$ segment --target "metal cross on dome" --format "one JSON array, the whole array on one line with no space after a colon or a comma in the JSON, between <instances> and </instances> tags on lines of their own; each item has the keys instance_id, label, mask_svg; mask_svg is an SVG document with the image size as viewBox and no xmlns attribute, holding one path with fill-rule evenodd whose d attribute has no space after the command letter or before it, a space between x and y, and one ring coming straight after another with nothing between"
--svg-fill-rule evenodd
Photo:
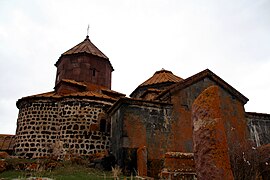
<instances>
[{"instance_id":1,"label":"metal cross on dome","mask_svg":"<svg viewBox=\"0 0 270 180\"><path fill-rule=\"evenodd\" d=\"M90 28L88 23L87 32L87 36L89 36L89 28Z\"/></svg>"}]
</instances>

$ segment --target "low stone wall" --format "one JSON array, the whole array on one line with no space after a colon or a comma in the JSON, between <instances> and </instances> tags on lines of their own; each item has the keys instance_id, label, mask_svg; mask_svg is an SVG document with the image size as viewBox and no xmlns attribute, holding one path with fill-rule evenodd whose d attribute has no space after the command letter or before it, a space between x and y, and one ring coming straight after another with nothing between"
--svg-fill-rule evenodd
<instances>
[{"instance_id":1,"label":"low stone wall","mask_svg":"<svg viewBox=\"0 0 270 180\"><path fill-rule=\"evenodd\" d=\"M106 128L107 124L105 113L105 109L111 105L103 101L98 102L85 99L81 100L75 99L63 99L58 101L48 100L41 100L29 101L22 104L20 108L17 124L17 128L15 144L15 152L19 157L32 158L46 156L51 156L56 152L54 152L58 147L59 156L63 157L66 154L77 154L82 155L91 154L103 151L109 148L110 143L109 138L109 134ZM100 124L103 120L102 133L100 130L101 125Z\"/></svg>"},{"instance_id":2,"label":"low stone wall","mask_svg":"<svg viewBox=\"0 0 270 180\"><path fill-rule=\"evenodd\" d=\"M179 179L191 180L196 179L195 165L193 153L172 152L168 152L165 154L164 167L160 175L162 179L172 179L170 180Z\"/></svg>"}]
</instances>

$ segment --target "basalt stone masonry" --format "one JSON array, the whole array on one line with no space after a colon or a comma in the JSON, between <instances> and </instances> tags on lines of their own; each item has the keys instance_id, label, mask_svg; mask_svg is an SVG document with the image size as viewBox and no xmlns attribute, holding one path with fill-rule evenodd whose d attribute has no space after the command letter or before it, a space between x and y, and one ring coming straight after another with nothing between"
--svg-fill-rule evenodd
<instances>
[{"instance_id":1,"label":"basalt stone masonry","mask_svg":"<svg viewBox=\"0 0 270 180\"><path fill-rule=\"evenodd\" d=\"M222 123L218 124L215 131L209 131L205 128L201 128L200 134L222 132L227 141L218 142L218 137L211 137L213 141L220 144L212 147L214 152L219 152L218 147L228 147L228 154L230 161L234 179L237 169L249 161L243 156L248 148L252 150L258 146L269 143L270 114L251 113L245 112L244 105L249 101L246 97L211 71L207 69L185 79L175 75L170 71L163 69L154 73L154 75L141 84L127 97L121 93L111 90L111 77L114 70L108 57L97 48L87 35L86 39L61 55L55 65L57 69L54 90L50 92L24 97L16 101L19 111L15 141L15 151L17 156L25 158L34 158L48 156L57 156L63 160L68 154L85 155L94 154L103 151L110 151L110 157L114 156L116 163L122 168L125 173L139 173L144 176L149 176L157 178L174 176L174 179L196 179L195 167L197 159L203 159L200 154L200 149L203 145L197 146L198 139L193 137L194 130L192 106L196 100L207 88L214 86L218 88L220 93L215 97L220 103L220 113L216 116L222 118ZM215 111L216 107L210 106L209 112ZM237 163L233 164L234 157L238 157ZM207 95L201 101L207 101ZM195 145L199 149L194 149ZM193 153L195 157L195 165L194 160Z\"/></svg>"},{"instance_id":2,"label":"basalt stone masonry","mask_svg":"<svg viewBox=\"0 0 270 180\"><path fill-rule=\"evenodd\" d=\"M55 144L59 141L63 143L62 152L61 156L68 154L72 154L85 155L100 152L109 149L110 142L109 139L109 132L106 128L108 123L105 116L105 111L111 104L99 102L93 102L89 100L64 99L59 101L39 101L28 102L21 105L17 125L16 141L15 146L15 151L18 156L23 157L35 158L36 157L51 156Z\"/></svg>"},{"instance_id":3,"label":"basalt stone masonry","mask_svg":"<svg viewBox=\"0 0 270 180\"><path fill-rule=\"evenodd\" d=\"M17 105L19 109L15 142L15 152L17 156L25 158L31 158L56 156L61 159L71 154L80 155L86 155L93 154L110 149L110 122L107 116L106 112L113 104L116 100L125 95L111 90L111 75L113 68L109 60L90 40L88 35L85 40L69 50L62 54L56 64L57 70L54 91L35 95L22 98L18 100Z\"/></svg>"}]
</instances>

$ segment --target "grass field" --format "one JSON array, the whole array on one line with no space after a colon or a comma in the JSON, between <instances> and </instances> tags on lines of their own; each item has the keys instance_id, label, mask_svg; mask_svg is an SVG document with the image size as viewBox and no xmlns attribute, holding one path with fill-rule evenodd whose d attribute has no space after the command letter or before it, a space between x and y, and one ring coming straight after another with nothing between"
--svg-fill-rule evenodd
<instances>
[{"instance_id":1,"label":"grass field","mask_svg":"<svg viewBox=\"0 0 270 180\"><path fill-rule=\"evenodd\" d=\"M69 164L61 167L59 167L51 171L43 171L37 172L21 171L11 170L0 173L0 178L1 180L6 179L26 179L29 177L37 177L37 179L43 177L47 177L52 179L61 180L95 180L114 179L113 176L112 172L108 171L102 171L97 169L89 168L79 165L73 165ZM120 179L129 179L131 178L126 178L123 176L121 176Z\"/></svg>"}]
</instances>

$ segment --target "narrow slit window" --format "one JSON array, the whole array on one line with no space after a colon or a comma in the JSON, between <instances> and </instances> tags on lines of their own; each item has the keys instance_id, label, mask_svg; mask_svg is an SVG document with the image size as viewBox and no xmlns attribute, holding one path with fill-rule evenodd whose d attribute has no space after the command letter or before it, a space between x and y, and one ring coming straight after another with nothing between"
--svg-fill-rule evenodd
<instances>
[{"instance_id":1,"label":"narrow slit window","mask_svg":"<svg viewBox=\"0 0 270 180\"><path fill-rule=\"evenodd\" d=\"M100 122L100 132L105 132L106 130L106 120L105 119L101 119Z\"/></svg>"}]
</instances>

